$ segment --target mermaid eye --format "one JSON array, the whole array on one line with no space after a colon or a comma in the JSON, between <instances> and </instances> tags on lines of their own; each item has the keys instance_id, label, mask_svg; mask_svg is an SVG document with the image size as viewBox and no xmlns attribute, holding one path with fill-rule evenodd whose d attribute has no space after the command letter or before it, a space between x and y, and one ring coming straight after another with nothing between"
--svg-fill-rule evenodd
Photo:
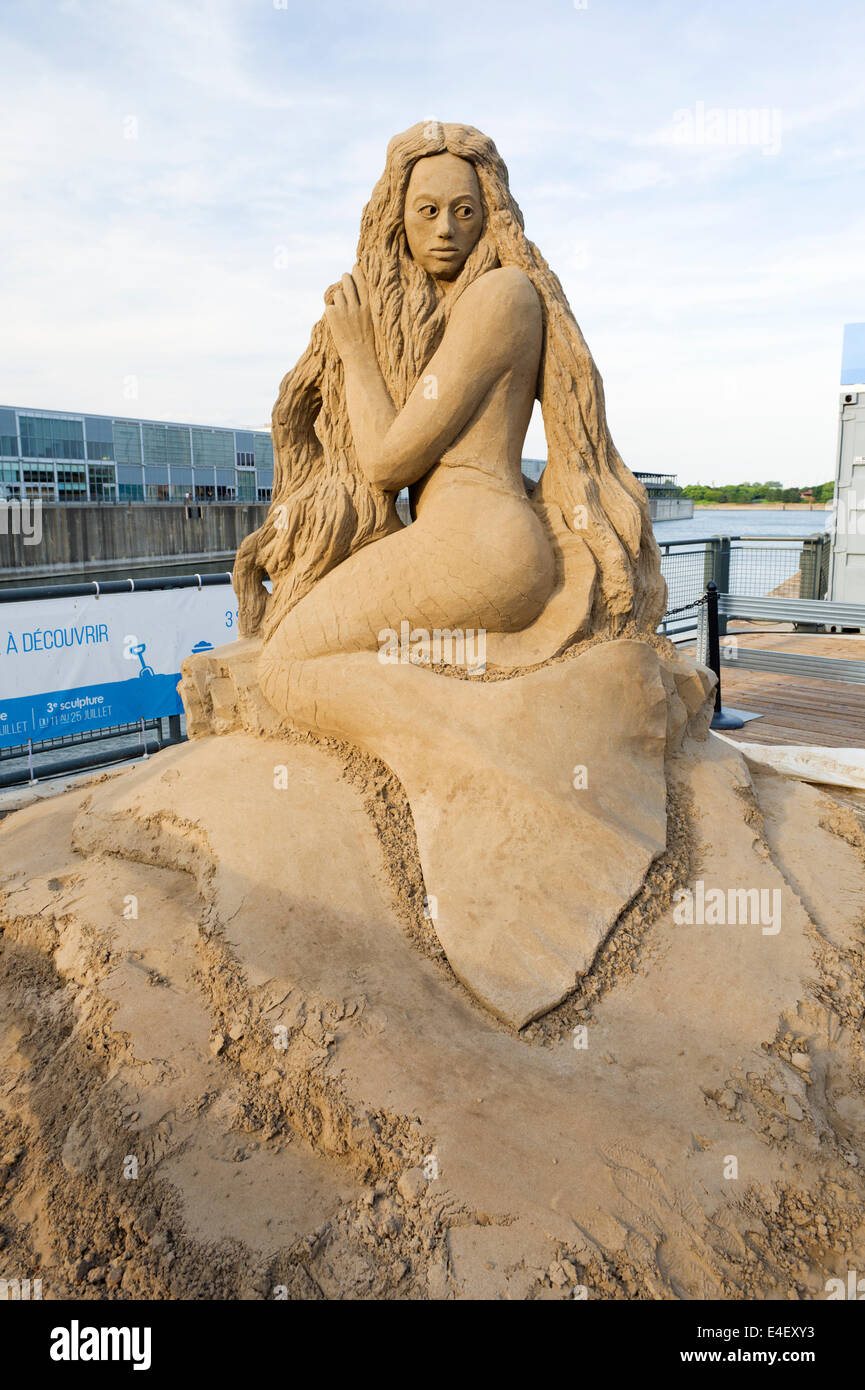
<instances>
[{"instance_id":1,"label":"mermaid eye","mask_svg":"<svg viewBox=\"0 0 865 1390\"><path fill-rule=\"evenodd\" d=\"M436 216L438 210L436 206L432 204L428 204L420 207L418 210L421 214L428 217L432 217Z\"/></svg>"},{"instance_id":2,"label":"mermaid eye","mask_svg":"<svg viewBox=\"0 0 865 1390\"><path fill-rule=\"evenodd\" d=\"M456 214L463 220L467 220L474 216L474 209L469 205L464 205L456 209Z\"/></svg>"}]
</instances>

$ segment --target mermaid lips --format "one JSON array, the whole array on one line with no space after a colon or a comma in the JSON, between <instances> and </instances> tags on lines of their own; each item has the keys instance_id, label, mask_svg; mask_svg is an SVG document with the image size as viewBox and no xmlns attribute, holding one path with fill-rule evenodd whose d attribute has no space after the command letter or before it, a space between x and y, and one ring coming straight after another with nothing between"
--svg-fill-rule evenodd
<instances>
[{"instance_id":1,"label":"mermaid lips","mask_svg":"<svg viewBox=\"0 0 865 1390\"><path fill-rule=\"evenodd\" d=\"M459 269L465 261L465 254L456 248L435 248L427 253L429 262L435 263L437 261L444 267L455 267Z\"/></svg>"}]
</instances>

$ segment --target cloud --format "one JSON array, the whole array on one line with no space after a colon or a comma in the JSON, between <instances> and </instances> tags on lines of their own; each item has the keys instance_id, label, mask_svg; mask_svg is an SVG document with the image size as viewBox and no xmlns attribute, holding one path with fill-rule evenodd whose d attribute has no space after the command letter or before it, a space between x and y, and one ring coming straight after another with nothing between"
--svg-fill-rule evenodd
<instances>
[{"instance_id":1,"label":"cloud","mask_svg":"<svg viewBox=\"0 0 865 1390\"><path fill-rule=\"evenodd\" d=\"M865 318L861 170L865 165L859 61L865 25L856 5L733 1L720 10L591 1L588 8L445 0L323 0L315 7L234 0L94 0L35 7L14 1L3 8L4 98L0 111L0 284L7 330L0 338L4 398L14 403L248 426L267 419L280 379L304 348L327 285L353 263L361 210L381 169L389 135L426 115L474 122L497 139L530 234L560 276L605 377L613 433L631 465L677 471L683 478L769 476L800 482L832 474L842 323ZM781 109L782 149L771 159L752 146L683 146L670 138L675 111L696 105ZM526 454L545 453L542 423L532 420ZM130 373L140 382L135 408L122 392Z\"/></svg>"}]
</instances>

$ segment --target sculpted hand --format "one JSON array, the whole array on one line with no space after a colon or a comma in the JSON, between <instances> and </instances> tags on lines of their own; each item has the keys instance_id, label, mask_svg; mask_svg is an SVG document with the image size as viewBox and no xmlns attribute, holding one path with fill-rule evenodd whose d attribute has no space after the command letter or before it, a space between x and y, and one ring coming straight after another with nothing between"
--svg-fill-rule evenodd
<instances>
[{"instance_id":1,"label":"sculpted hand","mask_svg":"<svg viewBox=\"0 0 865 1390\"><path fill-rule=\"evenodd\" d=\"M343 362L370 354L375 355L374 338L365 277L359 265L355 265L352 275L344 274L339 285L332 286L325 295L325 314L334 344Z\"/></svg>"}]
</instances>

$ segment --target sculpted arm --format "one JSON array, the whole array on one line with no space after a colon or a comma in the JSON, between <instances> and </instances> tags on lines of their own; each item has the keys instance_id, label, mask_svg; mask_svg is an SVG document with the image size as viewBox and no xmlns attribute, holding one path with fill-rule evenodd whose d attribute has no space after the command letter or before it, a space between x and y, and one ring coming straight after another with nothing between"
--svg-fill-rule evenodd
<instances>
[{"instance_id":1,"label":"sculpted arm","mask_svg":"<svg viewBox=\"0 0 865 1390\"><path fill-rule=\"evenodd\" d=\"M378 365L362 276L356 267L355 277L344 276L342 294L325 310L345 371L347 408L360 467L371 484L393 492L422 478L468 423L494 384L509 370L536 370L542 331L540 304L531 282L516 268L490 272L473 283L457 302L441 343L401 411L397 414Z\"/></svg>"}]
</instances>

